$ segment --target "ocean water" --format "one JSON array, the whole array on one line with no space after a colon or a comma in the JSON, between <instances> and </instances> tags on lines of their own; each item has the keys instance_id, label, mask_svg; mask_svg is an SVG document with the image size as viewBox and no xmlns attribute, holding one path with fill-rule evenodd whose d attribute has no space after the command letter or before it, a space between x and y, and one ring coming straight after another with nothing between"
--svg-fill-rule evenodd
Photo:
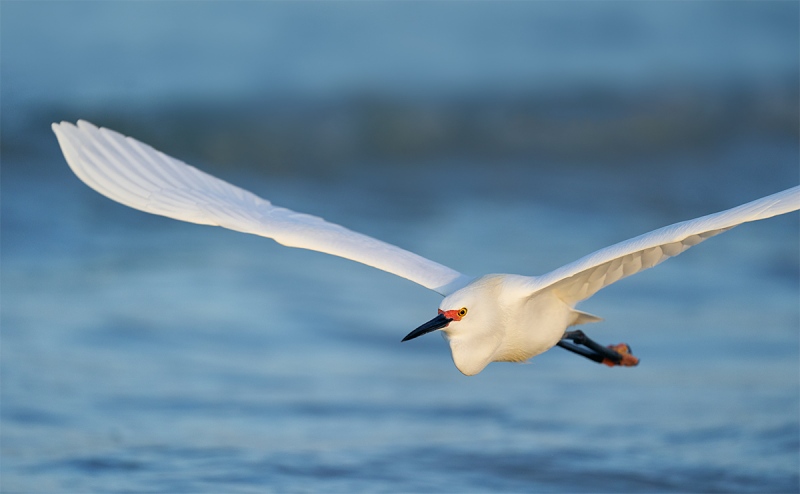
<instances>
[{"instance_id":1,"label":"ocean water","mask_svg":"<svg viewBox=\"0 0 800 494\"><path fill-rule=\"evenodd\" d=\"M556 348L527 364L493 364L476 377L461 376L452 364L446 344L435 335L401 344L401 337L434 314L440 297L407 281L344 260L280 246L265 239L153 217L112 204L73 179L50 182L21 176L4 179L2 286L2 463L4 492L110 492L415 491L452 492L513 491L576 492L660 491L793 492L798 486L800 390L798 386L798 226L796 214L740 227L650 271L612 286L581 307L607 319L586 330L603 343L629 342L643 362L638 368L605 368ZM662 210L603 207L580 212L527 197L487 199L478 195L435 199L422 211L403 194L412 176L379 195L369 191L374 177L344 177L341 184L290 180L248 183L263 195L293 197L291 207L319 213L466 271L540 273L617 240L710 210L666 213ZM480 190L482 182L464 188Z\"/></svg>"},{"instance_id":2,"label":"ocean water","mask_svg":"<svg viewBox=\"0 0 800 494\"><path fill-rule=\"evenodd\" d=\"M26 493L141 492L798 492L800 488L800 230L797 213L735 228L659 266L606 288L579 307L606 320L583 328L601 344L628 342L642 362L637 368L606 368L556 348L524 364L492 363L478 376L465 377L453 366L446 343L435 334L400 344L401 337L436 314L440 296L407 281L356 263L217 228L190 225L134 211L99 196L71 175L48 128L52 120L87 118L137 137L283 206L314 214L388 241L467 273L541 274L605 246L675 222L715 212L798 184L798 6L792 3L600 4L432 4L417 12L403 4L203 3L4 3L2 7L2 160L0 240L0 491Z\"/></svg>"}]
</instances>

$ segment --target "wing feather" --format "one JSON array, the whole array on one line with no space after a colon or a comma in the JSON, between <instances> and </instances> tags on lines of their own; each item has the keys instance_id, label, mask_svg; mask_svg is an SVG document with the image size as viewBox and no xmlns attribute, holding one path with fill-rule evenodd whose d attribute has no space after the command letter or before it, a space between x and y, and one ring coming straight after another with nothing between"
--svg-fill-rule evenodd
<instances>
[{"instance_id":1,"label":"wing feather","mask_svg":"<svg viewBox=\"0 0 800 494\"><path fill-rule=\"evenodd\" d=\"M742 223L763 219L800 209L800 185L725 211L671 225L602 249L544 275L532 278L528 287L532 294L548 287L566 303L572 305L591 296L599 290L626 277L652 267L707 239L726 231Z\"/></svg>"},{"instance_id":2,"label":"wing feather","mask_svg":"<svg viewBox=\"0 0 800 494\"><path fill-rule=\"evenodd\" d=\"M68 164L76 175L91 188L111 199L133 208L147 212L193 223L219 226L238 231L267 237L287 246L319 251L349 259L401 276L444 295L448 294L466 285L472 278L447 267L397 247L310 215L275 206L268 201L190 166L134 139L80 120L77 126L67 122L52 125Z\"/></svg>"}]
</instances>

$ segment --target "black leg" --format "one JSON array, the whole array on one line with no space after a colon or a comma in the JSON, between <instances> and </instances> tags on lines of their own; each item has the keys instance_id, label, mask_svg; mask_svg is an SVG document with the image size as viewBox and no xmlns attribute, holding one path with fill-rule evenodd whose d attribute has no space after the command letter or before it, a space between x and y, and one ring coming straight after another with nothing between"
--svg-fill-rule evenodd
<instances>
[{"instance_id":1,"label":"black leg","mask_svg":"<svg viewBox=\"0 0 800 494\"><path fill-rule=\"evenodd\" d=\"M602 363L603 359L604 358L596 353L569 342L563 339L557 343L558 346L572 352L582 356L599 363Z\"/></svg>"},{"instance_id":2,"label":"black leg","mask_svg":"<svg viewBox=\"0 0 800 494\"><path fill-rule=\"evenodd\" d=\"M599 363L603 363L610 366L633 366L638 365L638 359L630 354L630 349L627 344L622 344L611 347L602 346L591 339L581 330L576 330L572 331L567 331L557 345L565 349Z\"/></svg>"}]
</instances>

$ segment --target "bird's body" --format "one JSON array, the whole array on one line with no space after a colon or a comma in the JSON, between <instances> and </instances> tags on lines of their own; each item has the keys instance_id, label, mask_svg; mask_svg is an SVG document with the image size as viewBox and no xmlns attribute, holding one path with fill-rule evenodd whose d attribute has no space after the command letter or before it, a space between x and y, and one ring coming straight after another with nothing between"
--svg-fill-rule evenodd
<instances>
[{"instance_id":1,"label":"bird's body","mask_svg":"<svg viewBox=\"0 0 800 494\"><path fill-rule=\"evenodd\" d=\"M552 291L546 290L531 294L527 287L531 281L529 277L505 274L492 274L478 278L465 287L446 297L440 307L468 307L468 314L460 323L470 320L468 328L461 324L450 324L442 329L449 343L455 365L465 375L475 375L491 362L523 362L553 347L562 337L567 327L573 325L584 314L575 310L556 297Z\"/></svg>"},{"instance_id":2,"label":"bird's body","mask_svg":"<svg viewBox=\"0 0 800 494\"><path fill-rule=\"evenodd\" d=\"M560 342L569 326L599 321L599 317L576 310L576 305L609 284L651 267L741 223L763 219L800 209L800 185L722 212L675 224L608 247L541 276L498 274L472 277L402 249L312 216L277 207L253 194L202 172L129 137L79 121L77 126L68 123L52 124L69 165L79 178L103 195L136 209L194 223L213 225L272 238L283 245L315 250L354 260L409 279L444 296L438 316L411 332L403 341L440 329L449 342L454 363L466 375L477 374L493 361L521 362L546 351Z\"/></svg>"}]
</instances>

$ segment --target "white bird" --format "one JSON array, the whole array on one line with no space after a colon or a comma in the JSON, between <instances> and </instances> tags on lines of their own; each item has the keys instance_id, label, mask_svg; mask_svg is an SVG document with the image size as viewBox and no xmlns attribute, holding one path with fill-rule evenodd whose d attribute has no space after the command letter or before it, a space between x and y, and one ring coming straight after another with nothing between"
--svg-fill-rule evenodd
<instances>
[{"instance_id":1,"label":"white bird","mask_svg":"<svg viewBox=\"0 0 800 494\"><path fill-rule=\"evenodd\" d=\"M492 361L523 362L557 345L610 365L634 365L638 362L624 345L606 349L589 340L579 331L566 331L570 326L597 321L601 318L575 309L577 304L614 282L651 267L741 223L763 219L800 209L800 185L725 211L670 225L600 250L539 277L492 273L481 277L469 276L397 247L312 216L272 205L269 201L205 173L132 138L81 120L76 125L65 122L51 125L71 170L87 185L108 198L138 210L198 224L214 225L270 238L286 246L314 250L350 259L408 279L445 296L438 308L439 315L408 334L403 341L440 329L448 340L455 365L465 375L476 375ZM589 348L577 347L568 340Z\"/></svg>"}]
</instances>

